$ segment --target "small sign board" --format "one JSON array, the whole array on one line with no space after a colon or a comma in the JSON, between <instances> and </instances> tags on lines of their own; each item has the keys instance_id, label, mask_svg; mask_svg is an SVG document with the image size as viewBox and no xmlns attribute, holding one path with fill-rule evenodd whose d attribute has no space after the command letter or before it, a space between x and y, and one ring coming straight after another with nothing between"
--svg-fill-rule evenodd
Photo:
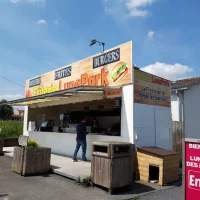
<instances>
[{"instance_id":1,"label":"small sign board","mask_svg":"<svg viewBox=\"0 0 200 200\"><path fill-rule=\"evenodd\" d=\"M21 135L18 140L19 145L22 146L27 146L28 141L29 137L27 136Z\"/></svg>"},{"instance_id":2,"label":"small sign board","mask_svg":"<svg viewBox=\"0 0 200 200\"><path fill-rule=\"evenodd\" d=\"M184 155L183 160L184 164L183 167L184 171L183 172L183 176L184 200L199 200L200 196L200 140L190 139L185 139L184 145L183 148Z\"/></svg>"},{"instance_id":3,"label":"small sign board","mask_svg":"<svg viewBox=\"0 0 200 200\"><path fill-rule=\"evenodd\" d=\"M111 98L122 97L122 89L120 88L118 89L110 89L105 91L105 97L107 98Z\"/></svg>"}]
</instances>

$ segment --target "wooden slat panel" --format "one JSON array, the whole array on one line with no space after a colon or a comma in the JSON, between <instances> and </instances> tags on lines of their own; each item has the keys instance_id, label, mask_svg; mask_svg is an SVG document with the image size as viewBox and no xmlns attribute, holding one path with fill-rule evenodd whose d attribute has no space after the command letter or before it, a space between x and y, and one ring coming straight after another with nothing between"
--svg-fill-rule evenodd
<instances>
[{"instance_id":1,"label":"wooden slat panel","mask_svg":"<svg viewBox=\"0 0 200 200\"><path fill-rule=\"evenodd\" d=\"M131 184L133 180L132 169L132 158L130 157L126 157L124 158L118 158L111 160L113 161L112 166L112 187L115 188L126 186Z\"/></svg>"},{"instance_id":2,"label":"wooden slat panel","mask_svg":"<svg viewBox=\"0 0 200 200\"><path fill-rule=\"evenodd\" d=\"M164 158L164 162L166 163L169 162L173 162L178 160L179 162L179 155L175 155L177 156L173 156L168 158Z\"/></svg>"},{"instance_id":3,"label":"wooden slat panel","mask_svg":"<svg viewBox=\"0 0 200 200\"><path fill-rule=\"evenodd\" d=\"M92 168L92 172L93 182L96 184L103 186L107 188L109 188L110 172L109 173L110 169L109 159L108 158L104 158L96 156L93 156L92 161L93 159Z\"/></svg>"},{"instance_id":4,"label":"wooden slat panel","mask_svg":"<svg viewBox=\"0 0 200 200\"><path fill-rule=\"evenodd\" d=\"M3 153L4 141L3 139L0 139L0 154L2 154Z\"/></svg>"},{"instance_id":5,"label":"wooden slat panel","mask_svg":"<svg viewBox=\"0 0 200 200\"><path fill-rule=\"evenodd\" d=\"M94 183L105 187L111 189L121 187L132 184L133 179L132 166L132 158L130 157L120 158L116 158L112 159L93 156L92 161L93 161L92 166L92 173L93 181Z\"/></svg>"},{"instance_id":6,"label":"wooden slat panel","mask_svg":"<svg viewBox=\"0 0 200 200\"><path fill-rule=\"evenodd\" d=\"M18 173L21 173L22 168L22 164L23 166L23 170L22 175L26 176L29 175L39 174L48 173L50 169L50 161L51 149L47 148L35 149L26 149L24 152L24 156L23 163L22 162L22 155L23 149L20 147L15 147L14 150L14 155L13 159L12 170Z\"/></svg>"},{"instance_id":7,"label":"wooden slat panel","mask_svg":"<svg viewBox=\"0 0 200 200\"><path fill-rule=\"evenodd\" d=\"M23 173L24 176L29 175L33 175L35 171L35 151L31 149L26 149L28 150L25 150L24 158Z\"/></svg>"},{"instance_id":8,"label":"wooden slat panel","mask_svg":"<svg viewBox=\"0 0 200 200\"><path fill-rule=\"evenodd\" d=\"M18 138L8 138L4 139L4 147L12 147L20 145L18 143Z\"/></svg>"},{"instance_id":9,"label":"wooden slat panel","mask_svg":"<svg viewBox=\"0 0 200 200\"><path fill-rule=\"evenodd\" d=\"M173 151L174 151L178 152L180 156L179 158L181 161L182 157L182 139L184 138L183 127L183 122L175 121L173 121L172 124L172 131L173 147Z\"/></svg>"},{"instance_id":10,"label":"wooden slat panel","mask_svg":"<svg viewBox=\"0 0 200 200\"><path fill-rule=\"evenodd\" d=\"M17 173L21 174L22 168L22 148L20 147L14 147L14 152L12 164L12 171Z\"/></svg>"}]
</instances>

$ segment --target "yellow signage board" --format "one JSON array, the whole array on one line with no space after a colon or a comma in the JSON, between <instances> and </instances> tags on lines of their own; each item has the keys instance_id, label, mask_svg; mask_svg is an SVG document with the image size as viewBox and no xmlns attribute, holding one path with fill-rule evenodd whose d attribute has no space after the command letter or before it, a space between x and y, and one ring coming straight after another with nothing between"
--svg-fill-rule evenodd
<instances>
[{"instance_id":1,"label":"yellow signage board","mask_svg":"<svg viewBox=\"0 0 200 200\"><path fill-rule=\"evenodd\" d=\"M170 92L170 81L153 75L142 71L137 69L134 69L134 103L146 104L151 105L169 107L171 107Z\"/></svg>"},{"instance_id":2,"label":"yellow signage board","mask_svg":"<svg viewBox=\"0 0 200 200\"><path fill-rule=\"evenodd\" d=\"M124 44L88 58L66 66L57 70L52 71L37 77L26 81L26 96L27 98L32 96L43 95L45 94L77 87L82 86L113 86L131 84L132 82L132 41Z\"/></svg>"}]
</instances>

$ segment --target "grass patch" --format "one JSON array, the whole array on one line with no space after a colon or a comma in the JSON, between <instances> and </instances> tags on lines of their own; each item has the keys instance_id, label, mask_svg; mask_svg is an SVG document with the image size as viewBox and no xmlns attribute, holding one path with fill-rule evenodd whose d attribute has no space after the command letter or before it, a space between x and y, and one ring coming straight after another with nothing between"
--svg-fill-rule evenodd
<instances>
[{"instance_id":1,"label":"grass patch","mask_svg":"<svg viewBox=\"0 0 200 200\"><path fill-rule=\"evenodd\" d=\"M7 120L0 120L0 126L1 130L2 130L0 134L0 138L5 138L20 137L18 136L23 135L23 121Z\"/></svg>"},{"instance_id":2,"label":"grass patch","mask_svg":"<svg viewBox=\"0 0 200 200\"><path fill-rule=\"evenodd\" d=\"M91 176L87 176L82 178L82 177L79 176L76 181L76 183L83 186L88 187L93 185Z\"/></svg>"}]
</instances>

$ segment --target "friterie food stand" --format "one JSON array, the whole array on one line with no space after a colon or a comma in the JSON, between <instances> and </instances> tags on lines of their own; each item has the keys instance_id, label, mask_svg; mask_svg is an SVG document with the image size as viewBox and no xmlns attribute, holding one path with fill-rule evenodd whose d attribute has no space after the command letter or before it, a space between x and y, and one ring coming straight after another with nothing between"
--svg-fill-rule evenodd
<instances>
[{"instance_id":1,"label":"friterie food stand","mask_svg":"<svg viewBox=\"0 0 200 200\"><path fill-rule=\"evenodd\" d=\"M37 141L43 146L50 147L54 153L62 154L72 156L76 141L76 125L80 120L82 116L86 116L87 120L87 155L88 159L91 159L92 142L101 141L117 141L130 142L138 146L151 146L164 148L172 150L171 125L170 92L170 82L164 79L141 71L133 67L132 62L132 41L119 46L85 59L39 76L33 78L26 81L26 98L8 102L12 105L25 106L24 125L24 134ZM163 122L161 127L161 118Z\"/></svg>"}]
</instances>

